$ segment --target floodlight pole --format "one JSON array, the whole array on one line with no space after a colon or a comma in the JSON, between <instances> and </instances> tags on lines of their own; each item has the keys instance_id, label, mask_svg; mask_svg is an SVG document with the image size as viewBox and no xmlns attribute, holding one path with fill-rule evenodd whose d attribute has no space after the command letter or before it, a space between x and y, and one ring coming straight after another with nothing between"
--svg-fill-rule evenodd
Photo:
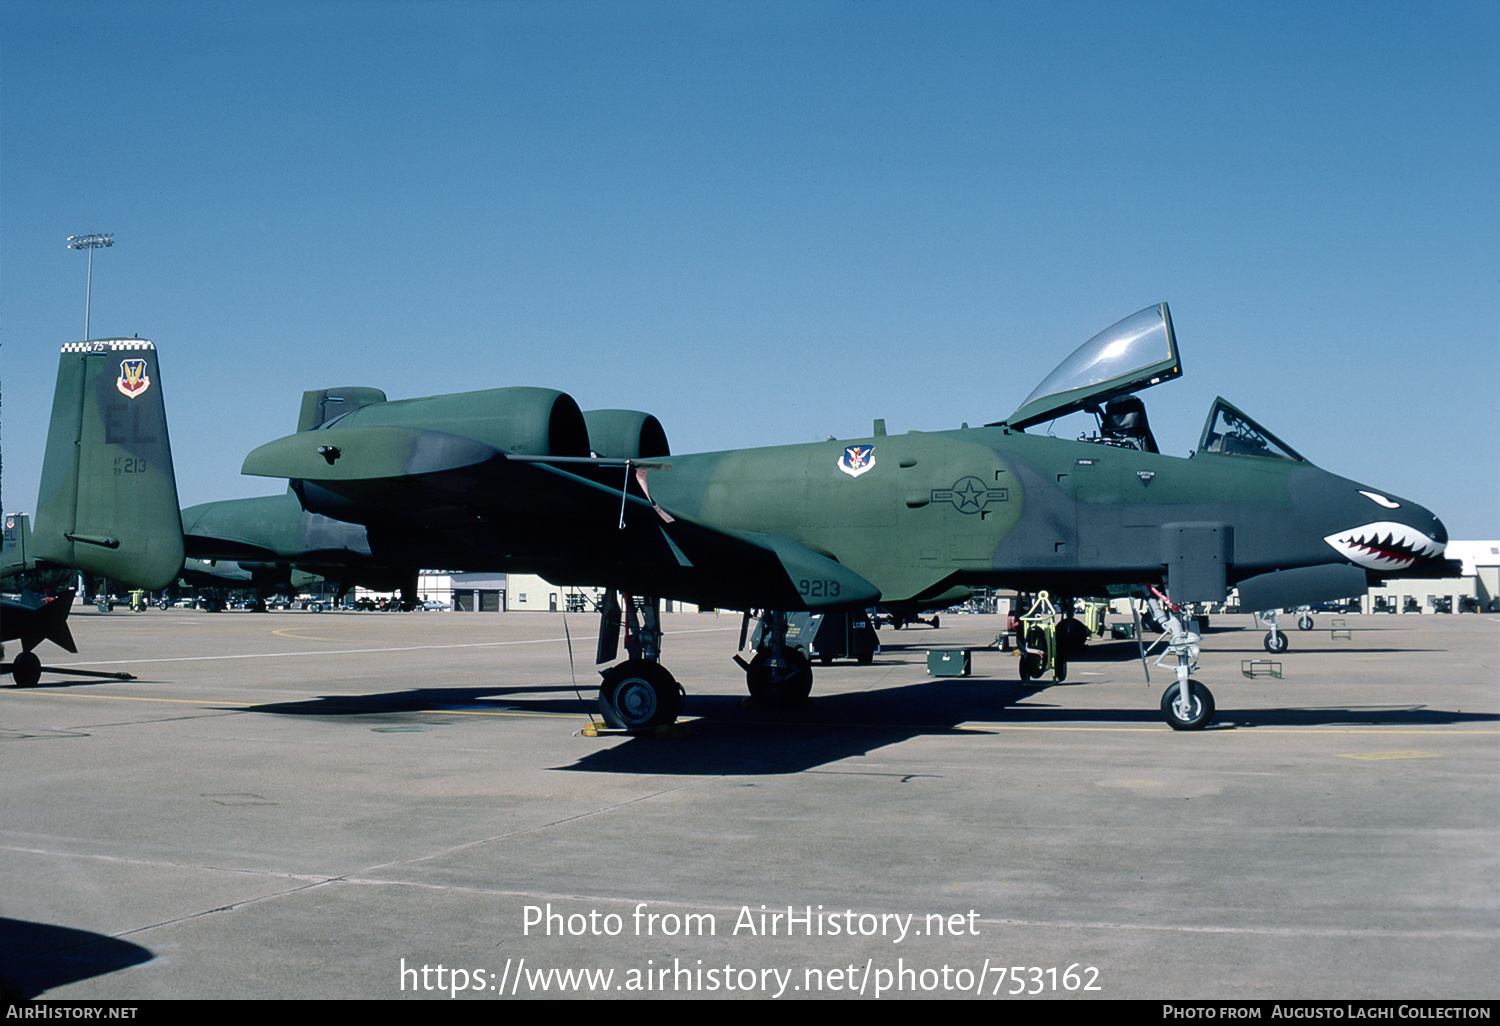
<instances>
[{"instance_id":1,"label":"floodlight pole","mask_svg":"<svg viewBox=\"0 0 1500 1026\"><path fill-rule=\"evenodd\" d=\"M67 244L69 249L86 249L88 253L88 266L86 288L86 317L84 341L90 341L90 319L92 255L94 249L111 247L114 243L112 233L91 233L68 237Z\"/></svg>"}]
</instances>

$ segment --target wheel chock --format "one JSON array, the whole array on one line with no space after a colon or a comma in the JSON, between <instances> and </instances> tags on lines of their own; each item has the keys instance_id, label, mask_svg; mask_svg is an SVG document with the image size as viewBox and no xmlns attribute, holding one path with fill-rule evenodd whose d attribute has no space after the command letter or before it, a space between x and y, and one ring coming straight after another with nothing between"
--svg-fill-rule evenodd
<instances>
[{"instance_id":1,"label":"wheel chock","mask_svg":"<svg viewBox=\"0 0 1500 1026\"><path fill-rule=\"evenodd\" d=\"M585 737L648 737L661 740L687 737L693 734L692 721L678 722L651 728L639 729L613 728L603 722L592 720L578 732Z\"/></svg>"}]
</instances>

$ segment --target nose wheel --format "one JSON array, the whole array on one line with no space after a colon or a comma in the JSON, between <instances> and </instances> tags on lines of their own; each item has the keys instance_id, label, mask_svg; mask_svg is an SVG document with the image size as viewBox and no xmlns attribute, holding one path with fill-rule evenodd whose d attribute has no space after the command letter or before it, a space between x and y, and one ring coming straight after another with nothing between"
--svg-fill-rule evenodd
<instances>
[{"instance_id":1,"label":"nose wheel","mask_svg":"<svg viewBox=\"0 0 1500 1026\"><path fill-rule=\"evenodd\" d=\"M1175 730L1202 730L1213 718L1216 709L1211 691L1196 680L1188 679L1186 683L1188 695L1185 701L1182 696L1182 684L1175 682L1167 687L1161 700L1161 711L1166 722Z\"/></svg>"},{"instance_id":2,"label":"nose wheel","mask_svg":"<svg viewBox=\"0 0 1500 1026\"><path fill-rule=\"evenodd\" d=\"M1175 730L1186 731L1204 729L1212 720L1216 711L1213 696L1207 688L1187 675L1197 669L1200 635L1185 629L1183 607L1172 602L1153 586L1147 586L1150 596L1147 601L1155 618L1164 626L1166 633L1158 643L1165 642L1165 651L1156 664L1176 671L1176 680L1165 687L1160 706L1164 720Z\"/></svg>"}]
</instances>

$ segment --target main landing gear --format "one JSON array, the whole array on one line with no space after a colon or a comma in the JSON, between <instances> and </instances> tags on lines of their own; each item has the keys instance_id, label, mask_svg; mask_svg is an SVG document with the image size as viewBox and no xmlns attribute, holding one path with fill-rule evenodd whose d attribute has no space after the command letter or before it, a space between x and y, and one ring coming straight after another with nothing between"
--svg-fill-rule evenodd
<instances>
[{"instance_id":1,"label":"main landing gear","mask_svg":"<svg viewBox=\"0 0 1500 1026\"><path fill-rule=\"evenodd\" d=\"M626 596L623 621L617 592L611 590L606 593L601 609L601 623L596 661L601 664L613 660L618 653L620 627L625 626L627 659L603 671L599 695L599 711L609 727L619 730L645 730L671 724L676 719L681 707L682 689L673 676L659 662L661 639L659 599Z\"/></svg>"},{"instance_id":2,"label":"main landing gear","mask_svg":"<svg viewBox=\"0 0 1500 1026\"><path fill-rule=\"evenodd\" d=\"M786 704L804 700L810 695L813 678L811 662L804 652L786 644L787 616L785 612L765 611L756 644L757 651L749 663L736 654L735 660L746 671L747 685L752 698L772 704ZM744 650L751 615L748 610L742 622L740 648Z\"/></svg>"},{"instance_id":3,"label":"main landing gear","mask_svg":"<svg viewBox=\"0 0 1500 1026\"><path fill-rule=\"evenodd\" d=\"M625 596L622 611L619 593L607 591L602 604L596 664L608 663L618 657L621 628L625 631L626 659L600 672L599 711L608 726L616 730L643 731L672 724L682 707L683 689L659 661L661 648L660 603L657 598ZM779 611L764 611L755 642L755 653L749 661L736 654L735 659L745 671L750 696L767 704L780 705L806 700L812 690L813 670L807 654L787 643L787 613ZM740 650L746 647L751 613L747 612L741 628Z\"/></svg>"}]
</instances>

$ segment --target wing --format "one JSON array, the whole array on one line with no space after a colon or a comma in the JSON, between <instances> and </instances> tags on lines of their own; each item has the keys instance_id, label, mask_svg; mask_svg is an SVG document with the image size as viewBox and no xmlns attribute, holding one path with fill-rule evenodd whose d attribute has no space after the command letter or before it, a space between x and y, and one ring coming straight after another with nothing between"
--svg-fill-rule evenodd
<instances>
[{"instance_id":1,"label":"wing","mask_svg":"<svg viewBox=\"0 0 1500 1026\"><path fill-rule=\"evenodd\" d=\"M603 584L628 593L678 598L706 607L804 610L869 606L879 599L879 590L862 576L787 536L727 530L657 506L647 497L637 471L665 465L646 461L522 457L463 436L423 429L391 426L360 426L303 432L268 443L246 456L243 473L290 479L308 511L367 525L373 538L406 538L429 564L535 572L559 584Z\"/></svg>"}]
</instances>

